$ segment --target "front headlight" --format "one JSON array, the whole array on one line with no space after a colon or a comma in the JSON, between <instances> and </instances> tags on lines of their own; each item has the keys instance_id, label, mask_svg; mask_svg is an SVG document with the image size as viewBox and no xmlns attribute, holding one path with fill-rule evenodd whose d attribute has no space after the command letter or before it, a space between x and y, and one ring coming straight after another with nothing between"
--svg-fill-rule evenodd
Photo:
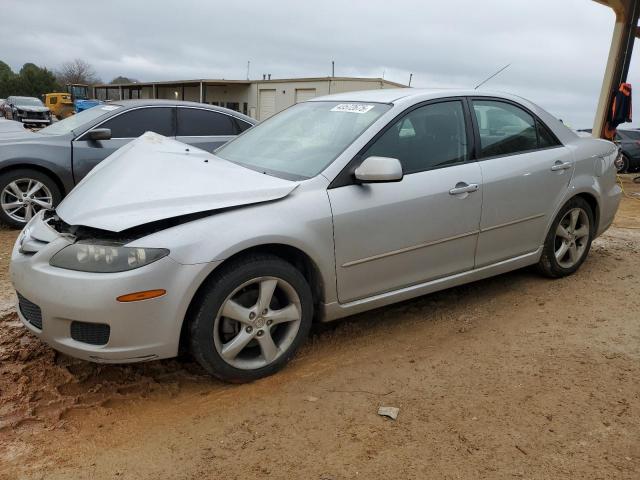
<instances>
[{"instance_id":1,"label":"front headlight","mask_svg":"<svg viewBox=\"0 0 640 480\"><path fill-rule=\"evenodd\" d=\"M99 244L75 243L64 248L55 254L49 261L51 266L78 271L100 273L110 273L121 272L138 268L147 265L168 255L170 250L155 248L125 247L116 245Z\"/></svg>"}]
</instances>

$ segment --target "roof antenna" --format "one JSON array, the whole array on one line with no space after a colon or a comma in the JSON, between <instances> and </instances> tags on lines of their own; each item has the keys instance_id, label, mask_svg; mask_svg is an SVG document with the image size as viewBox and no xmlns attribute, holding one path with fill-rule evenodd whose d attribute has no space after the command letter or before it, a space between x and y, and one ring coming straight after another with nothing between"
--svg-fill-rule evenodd
<instances>
[{"instance_id":1,"label":"roof antenna","mask_svg":"<svg viewBox=\"0 0 640 480\"><path fill-rule=\"evenodd\" d=\"M476 90L481 86L490 80L495 77L510 66L512 64L507 64L496 72L484 80L475 87L474 90Z\"/></svg>"}]
</instances>

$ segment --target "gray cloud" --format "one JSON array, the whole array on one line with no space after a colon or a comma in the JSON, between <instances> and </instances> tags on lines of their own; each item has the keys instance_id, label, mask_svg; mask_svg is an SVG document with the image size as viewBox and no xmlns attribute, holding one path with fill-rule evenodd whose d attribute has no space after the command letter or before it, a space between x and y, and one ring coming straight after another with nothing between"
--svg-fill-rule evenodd
<instances>
[{"instance_id":1,"label":"gray cloud","mask_svg":"<svg viewBox=\"0 0 640 480\"><path fill-rule=\"evenodd\" d=\"M3 59L16 70L27 61L53 68L65 61L78 57L89 61L106 82L119 74L144 80L199 78L245 78L247 60L251 60L251 78L270 72L274 78L330 75L330 61L335 59L337 76L382 76L405 84L412 72L414 87L471 87L508 62L513 65L484 88L509 91L531 99L578 129L591 126L606 62L614 18L610 9L589 0L509 0L452 0L437 3L421 0L389 0L303 2L290 0L223 2L194 0L143 2L115 0L99 4L78 0L64 1L65 16L48 0L3 0L3 27L0 31ZM632 62L629 81L638 78L638 62Z\"/></svg>"}]
</instances>

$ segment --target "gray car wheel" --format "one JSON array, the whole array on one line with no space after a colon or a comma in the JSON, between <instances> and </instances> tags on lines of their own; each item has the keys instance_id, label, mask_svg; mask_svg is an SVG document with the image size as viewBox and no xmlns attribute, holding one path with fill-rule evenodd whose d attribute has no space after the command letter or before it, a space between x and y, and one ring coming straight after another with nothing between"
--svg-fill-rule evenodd
<instances>
[{"instance_id":1,"label":"gray car wheel","mask_svg":"<svg viewBox=\"0 0 640 480\"><path fill-rule=\"evenodd\" d=\"M246 257L231 263L209 279L194 302L193 316L190 320L190 345L192 354L205 369L220 379L237 383L251 381L274 373L285 365L308 334L313 314L313 305L311 291L303 275L292 265L280 258L268 255Z\"/></svg>"},{"instance_id":2,"label":"gray car wheel","mask_svg":"<svg viewBox=\"0 0 640 480\"><path fill-rule=\"evenodd\" d=\"M575 272L587 257L594 234L594 224L593 213L589 204L583 198L575 197L562 207L552 225L546 239L541 258L538 264L538 268L544 275L554 278L566 276Z\"/></svg>"},{"instance_id":3,"label":"gray car wheel","mask_svg":"<svg viewBox=\"0 0 640 480\"><path fill-rule=\"evenodd\" d=\"M10 171L0 175L0 220L9 226L21 228L37 213L41 210L54 208L61 200L60 190L54 181L47 175L31 169L21 169Z\"/></svg>"}]
</instances>

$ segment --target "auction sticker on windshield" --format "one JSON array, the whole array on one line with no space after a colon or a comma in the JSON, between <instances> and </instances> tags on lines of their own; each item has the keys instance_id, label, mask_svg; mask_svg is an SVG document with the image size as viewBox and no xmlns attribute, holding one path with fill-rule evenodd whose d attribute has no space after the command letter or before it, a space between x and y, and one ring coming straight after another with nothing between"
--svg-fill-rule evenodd
<instances>
[{"instance_id":1,"label":"auction sticker on windshield","mask_svg":"<svg viewBox=\"0 0 640 480\"><path fill-rule=\"evenodd\" d=\"M374 105L364 104L339 104L332 108L331 111L340 112L358 113L363 114L369 111L374 108Z\"/></svg>"},{"instance_id":2,"label":"auction sticker on windshield","mask_svg":"<svg viewBox=\"0 0 640 480\"><path fill-rule=\"evenodd\" d=\"M106 105L101 107L102 110L111 111L115 110L121 107L117 106L118 105Z\"/></svg>"}]
</instances>

